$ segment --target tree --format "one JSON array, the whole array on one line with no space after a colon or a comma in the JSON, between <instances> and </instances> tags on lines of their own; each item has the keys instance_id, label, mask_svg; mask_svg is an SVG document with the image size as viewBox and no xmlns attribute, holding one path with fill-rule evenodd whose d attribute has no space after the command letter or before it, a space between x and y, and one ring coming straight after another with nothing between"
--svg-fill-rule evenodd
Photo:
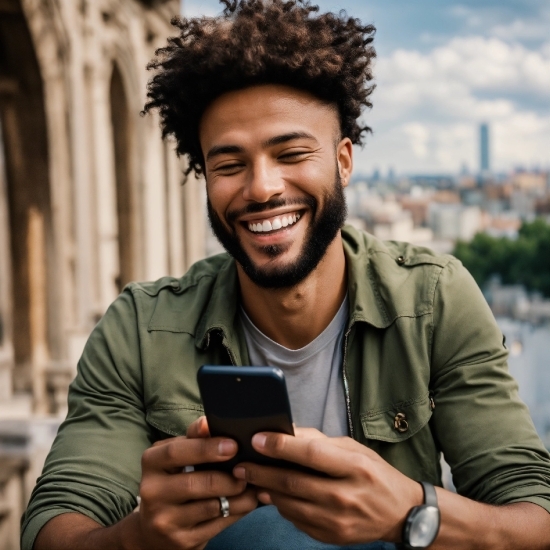
<instances>
[{"instance_id":1,"label":"tree","mask_svg":"<svg viewBox=\"0 0 550 550\"><path fill-rule=\"evenodd\" d=\"M478 233L471 242L457 241L453 253L464 265L470 272L480 287L484 286L492 275L499 275L504 284L523 284L529 291L540 291L545 297L550 297L550 226L542 219L538 219L532 222L523 224L516 240L505 238L495 238L483 233Z\"/></svg>"}]
</instances>

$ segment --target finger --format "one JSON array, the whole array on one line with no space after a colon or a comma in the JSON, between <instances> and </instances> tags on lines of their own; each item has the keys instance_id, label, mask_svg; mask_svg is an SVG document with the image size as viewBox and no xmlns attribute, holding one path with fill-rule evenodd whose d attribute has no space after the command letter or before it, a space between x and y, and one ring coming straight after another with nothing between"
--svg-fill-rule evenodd
<instances>
[{"instance_id":1,"label":"finger","mask_svg":"<svg viewBox=\"0 0 550 550\"><path fill-rule=\"evenodd\" d=\"M340 448L348 451L357 452L369 457L373 460L381 460L381 457L375 452L371 449L363 445L349 437L337 437L335 438L328 438L328 441L332 444Z\"/></svg>"},{"instance_id":2,"label":"finger","mask_svg":"<svg viewBox=\"0 0 550 550\"><path fill-rule=\"evenodd\" d=\"M354 469L354 461L364 456L360 453L351 453L347 450L330 443L330 438L323 438L305 439L284 434L264 432L256 434L252 439L252 445L260 453L270 457L279 458L305 466L328 474L334 477L347 477Z\"/></svg>"},{"instance_id":3,"label":"finger","mask_svg":"<svg viewBox=\"0 0 550 550\"><path fill-rule=\"evenodd\" d=\"M205 416L201 416L188 427L187 434L187 438L203 438L210 437L210 434L207 421Z\"/></svg>"},{"instance_id":4,"label":"finger","mask_svg":"<svg viewBox=\"0 0 550 550\"><path fill-rule=\"evenodd\" d=\"M229 517L223 519L221 515L219 498L202 501L197 501L183 505L171 506L163 509L161 513L155 514L150 524L152 529L158 534L164 537L172 543L169 547L186 548L200 548L221 531L237 521L256 507L256 500L250 490L245 494L229 499ZM140 513L144 514L144 509L140 509ZM147 515L144 515L145 520L147 523Z\"/></svg>"},{"instance_id":5,"label":"finger","mask_svg":"<svg viewBox=\"0 0 550 550\"><path fill-rule=\"evenodd\" d=\"M234 470L234 474L238 479L242 479L250 484L259 488L259 493L265 492L266 489L269 494L274 491L283 494L308 501L323 502L330 498L333 487L337 480L331 478L319 476L295 470L286 469L275 467L262 466L252 463L241 463Z\"/></svg>"},{"instance_id":6,"label":"finger","mask_svg":"<svg viewBox=\"0 0 550 550\"><path fill-rule=\"evenodd\" d=\"M314 428L302 427L294 427L295 436L307 439L327 438L327 436L318 430Z\"/></svg>"},{"instance_id":7,"label":"finger","mask_svg":"<svg viewBox=\"0 0 550 550\"><path fill-rule=\"evenodd\" d=\"M142 456L142 472L153 471L159 471L172 472L175 468L213 462L219 462L227 460L235 455L238 448L236 442L230 439L222 438L204 438L190 439L183 437L176 437L168 440L164 445L154 445L145 451Z\"/></svg>"},{"instance_id":8,"label":"finger","mask_svg":"<svg viewBox=\"0 0 550 550\"><path fill-rule=\"evenodd\" d=\"M341 526L337 523L333 511L329 508L321 506L318 502L311 502L290 497L275 492L270 494L270 500L277 508L282 517L293 523L297 528L306 533L313 538L328 543L338 543L341 535Z\"/></svg>"},{"instance_id":9,"label":"finger","mask_svg":"<svg viewBox=\"0 0 550 550\"><path fill-rule=\"evenodd\" d=\"M231 514L228 518L219 517L215 519L198 524L190 530L182 532L181 543L181 548L200 548L200 545L205 542L209 541L221 532L244 517L246 513L242 514Z\"/></svg>"},{"instance_id":10,"label":"finger","mask_svg":"<svg viewBox=\"0 0 550 550\"><path fill-rule=\"evenodd\" d=\"M213 498L203 499L189 502L183 505L175 505L170 507L170 513L173 514L174 520L180 527L193 527L198 524L216 519L222 517L220 501L218 496ZM246 491L236 496L226 496L229 506L229 512L230 516L239 516L250 512L256 508L258 503L254 489L247 489Z\"/></svg>"},{"instance_id":11,"label":"finger","mask_svg":"<svg viewBox=\"0 0 550 550\"><path fill-rule=\"evenodd\" d=\"M270 499L277 508L282 517L292 522L297 528L306 533L311 537L329 544L335 544L339 546L353 544L377 539L376 526L365 522L363 513L359 517L349 511L343 515L337 512L334 507L320 501L310 502L274 492L270 494Z\"/></svg>"},{"instance_id":12,"label":"finger","mask_svg":"<svg viewBox=\"0 0 550 550\"><path fill-rule=\"evenodd\" d=\"M173 474L168 476L164 475L155 475L144 477L140 485L140 494L142 502L154 503L159 502L171 504L182 504L190 501L206 499L221 496L235 496L244 492L246 488L246 482L235 478L227 473L211 470L209 471L199 471Z\"/></svg>"}]
</instances>

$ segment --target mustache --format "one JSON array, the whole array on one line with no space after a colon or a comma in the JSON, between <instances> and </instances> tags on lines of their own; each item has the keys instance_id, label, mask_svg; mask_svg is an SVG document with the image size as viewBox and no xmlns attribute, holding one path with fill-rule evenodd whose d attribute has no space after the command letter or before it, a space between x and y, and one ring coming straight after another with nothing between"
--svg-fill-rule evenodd
<instances>
[{"instance_id":1,"label":"mustache","mask_svg":"<svg viewBox=\"0 0 550 550\"><path fill-rule=\"evenodd\" d=\"M305 206L309 207L314 215L316 210L317 202L313 197L305 197L303 198L287 199L279 198L275 198L263 203L252 203L240 209L229 211L226 215L226 219L228 223L233 223L238 218L244 215L258 213L277 208L289 206Z\"/></svg>"}]
</instances>

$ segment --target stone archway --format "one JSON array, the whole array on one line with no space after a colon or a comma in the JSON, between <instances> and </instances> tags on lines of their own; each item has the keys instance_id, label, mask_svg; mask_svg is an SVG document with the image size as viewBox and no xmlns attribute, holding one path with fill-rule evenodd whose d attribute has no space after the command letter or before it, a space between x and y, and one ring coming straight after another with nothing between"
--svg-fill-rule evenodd
<instances>
[{"instance_id":1,"label":"stone archway","mask_svg":"<svg viewBox=\"0 0 550 550\"><path fill-rule=\"evenodd\" d=\"M10 259L11 263L11 313L8 320L13 346L13 381L16 390L32 392L37 412L47 412L48 406L43 375L49 359L48 340L48 275L51 271L49 250L53 245L52 240L47 130L42 79L30 32L19 0L0 2L0 109L5 167Z\"/></svg>"},{"instance_id":2,"label":"stone archway","mask_svg":"<svg viewBox=\"0 0 550 550\"><path fill-rule=\"evenodd\" d=\"M117 283L119 291L129 282L136 277L135 260L135 238L136 230L134 222L135 218L135 191L133 183L132 166L132 129L128 101L122 74L116 62L112 72L109 92L113 142L115 177L119 267L119 273Z\"/></svg>"}]
</instances>

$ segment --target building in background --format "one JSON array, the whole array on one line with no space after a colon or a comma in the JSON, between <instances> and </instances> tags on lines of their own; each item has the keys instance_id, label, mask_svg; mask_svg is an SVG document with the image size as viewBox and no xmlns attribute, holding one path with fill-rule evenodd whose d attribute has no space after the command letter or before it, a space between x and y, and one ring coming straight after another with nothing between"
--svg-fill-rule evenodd
<instances>
[{"instance_id":1,"label":"building in background","mask_svg":"<svg viewBox=\"0 0 550 550\"><path fill-rule=\"evenodd\" d=\"M21 487L8 476L0 476L0 548L19 547L12 531L18 524L20 509L8 495L20 494L26 499L57 426L65 409L67 385L74 376L78 357L94 325L127 282L183 274L190 264L204 255L205 229L201 183L192 178L182 187L182 166L174 153L174 143L161 140L157 116L140 117L149 77L145 65L174 30L168 21L180 11L180 0L0 0L0 458L0 470L18 476L29 466Z\"/></svg>"},{"instance_id":2,"label":"building in background","mask_svg":"<svg viewBox=\"0 0 550 550\"><path fill-rule=\"evenodd\" d=\"M490 158L489 127L487 123L482 123L480 126L480 170L481 174L486 174L490 172Z\"/></svg>"}]
</instances>

